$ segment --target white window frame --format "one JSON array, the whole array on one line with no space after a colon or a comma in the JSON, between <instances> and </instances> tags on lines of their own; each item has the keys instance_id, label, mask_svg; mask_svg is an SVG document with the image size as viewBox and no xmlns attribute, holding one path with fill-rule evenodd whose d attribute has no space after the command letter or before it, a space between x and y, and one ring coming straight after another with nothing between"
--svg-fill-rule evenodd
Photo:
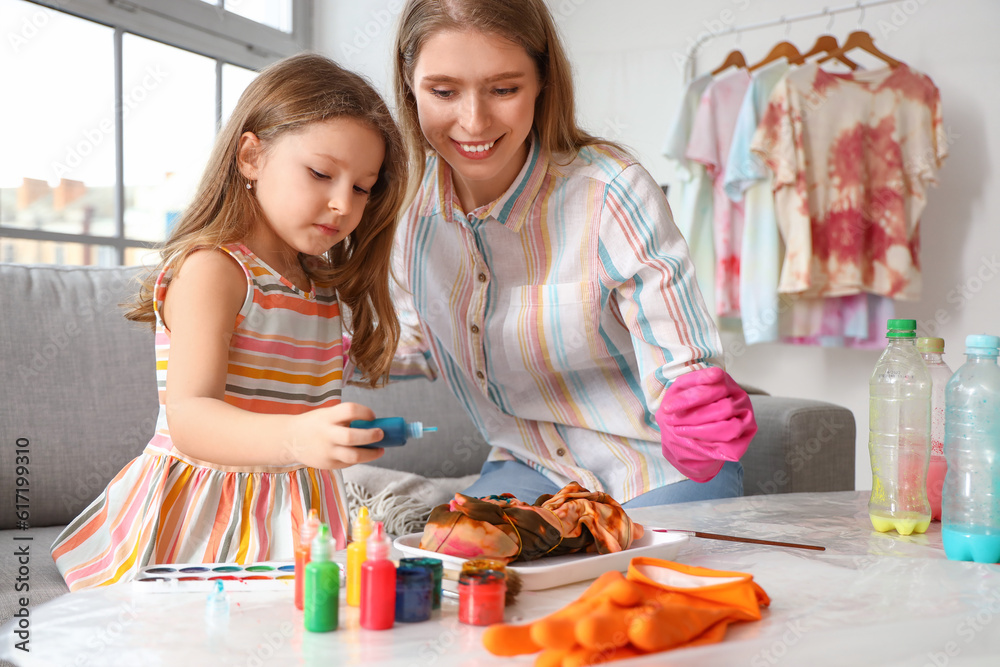
<instances>
[{"instance_id":1,"label":"white window frame","mask_svg":"<svg viewBox=\"0 0 1000 667\"><path fill-rule=\"evenodd\" d=\"M116 145L115 233L111 236L73 234L0 226L0 237L85 244L114 247L117 252L117 264L124 264L125 249L158 245L134 239L127 239L124 234L125 195L123 165L123 108L122 39L127 32L216 60L215 120L217 127L221 121L222 107L221 71L224 63L258 70L286 56L310 49L312 42L311 21L313 0L292 0L292 33L286 33L198 0L27 0L35 4L114 28L115 133Z\"/></svg>"},{"instance_id":2,"label":"white window frame","mask_svg":"<svg viewBox=\"0 0 1000 667\"><path fill-rule=\"evenodd\" d=\"M37 4L55 9L225 62L252 69L259 69L278 59L311 48L312 0L292 0L292 34L283 32L199 0L28 0Z\"/></svg>"}]
</instances>

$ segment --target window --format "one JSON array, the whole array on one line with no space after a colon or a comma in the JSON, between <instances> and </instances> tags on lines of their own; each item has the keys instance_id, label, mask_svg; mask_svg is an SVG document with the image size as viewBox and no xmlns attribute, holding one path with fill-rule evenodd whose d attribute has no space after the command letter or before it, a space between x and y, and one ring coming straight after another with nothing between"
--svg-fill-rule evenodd
<instances>
[{"instance_id":1,"label":"window","mask_svg":"<svg viewBox=\"0 0 1000 667\"><path fill-rule=\"evenodd\" d=\"M105 265L146 263L192 196L217 131L258 69L282 57L308 48L308 0L170 0L58 0L54 1L0 0L0 34L5 36L0 65L0 81L4 81L6 103L0 106L0 126L6 129L0 164L0 260L6 262Z\"/></svg>"}]
</instances>

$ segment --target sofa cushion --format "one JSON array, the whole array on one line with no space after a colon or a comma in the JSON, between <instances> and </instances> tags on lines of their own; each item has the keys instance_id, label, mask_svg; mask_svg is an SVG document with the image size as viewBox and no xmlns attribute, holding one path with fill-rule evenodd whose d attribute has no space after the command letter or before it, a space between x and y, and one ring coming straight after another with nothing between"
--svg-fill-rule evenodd
<instances>
[{"instance_id":1,"label":"sofa cushion","mask_svg":"<svg viewBox=\"0 0 1000 667\"><path fill-rule=\"evenodd\" d=\"M13 448L28 450L24 479L31 526L65 525L85 508L128 461L139 455L153 433L158 409L152 328L125 320L119 304L131 298L137 289L136 268L85 268L0 264L0 394L0 441L4 448L4 465L0 466L0 489L15 489L17 473ZM14 528L17 519L13 512L0 513L0 529Z\"/></svg>"}]
</instances>

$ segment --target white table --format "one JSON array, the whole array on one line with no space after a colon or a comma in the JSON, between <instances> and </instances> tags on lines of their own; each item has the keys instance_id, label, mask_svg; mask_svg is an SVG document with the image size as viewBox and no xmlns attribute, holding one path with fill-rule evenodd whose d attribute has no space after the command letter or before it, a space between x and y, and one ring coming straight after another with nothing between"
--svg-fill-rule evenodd
<instances>
[{"instance_id":1,"label":"white table","mask_svg":"<svg viewBox=\"0 0 1000 667\"><path fill-rule=\"evenodd\" d=\"M761 546L694 538L684 545L675 559L686 564L751 573L773 600L762 621L731 626L722 644L657 654L615 664L769 667L775 665L819 667L852 665L938 667L1000 666L1000 566L946 561L937 522L924 535L906 536L873 532L867 516L867 492L759 496L641 509L631 513L636 520L647 525L825 545L825 552ZM0 656L21 665L143 665L245 665L305 665L494 666L533 663L534 656L497 658L483 650L480 639L482 629L457 623L457 602L447 599L428 623L398 624L390 631L376 632L359 629L357 610L342 605L339 631L315 635L302 630L302 616L285 592L232 593L229 632L222 637L209 635L203 626L204 594L135 594L130 584L65 595L32 610L30 654L15 650L11 623L0 629ZM528 620L555 610L577 596L586 583L542 591L525 591L507 612L507 621Z\"/></svg>"}]
</instances>

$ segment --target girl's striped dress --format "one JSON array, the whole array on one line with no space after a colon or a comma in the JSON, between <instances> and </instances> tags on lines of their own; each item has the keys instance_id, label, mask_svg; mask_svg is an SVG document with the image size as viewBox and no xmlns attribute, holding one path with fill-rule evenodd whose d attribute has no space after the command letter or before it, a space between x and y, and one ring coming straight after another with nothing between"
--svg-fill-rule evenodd
<instances>
[{"instance_id":1,"label":"girl's striped dress","mask_svg":"<svg viewBox=\"0 0 1000 667\"><path fill-rule=\"evenodd\" d=\"M131 579L142 566L158 563L256 562L266 560L292 560L300 525L311 508L318 508L321 520L329 525L338 549L345 547L347 523L345 490L339 471L319 470L303 466L238 468L217 465L188 457L174 448L167 426L165 404L170 338L161 318L163 300L172 272L168 266L158 277L155 290L157 378L160 402L157 431L141 455L128 464L89 507L65 528L52 546L52 557L72 591ZM312 293L303 293L240 244L223 248L243 267L247 280L247 297L236 320L230 347L225 402L256 413L295 414L340 403L343 366L340 310L334 289L314 286Z\"/></svg>"}]
</instances>

